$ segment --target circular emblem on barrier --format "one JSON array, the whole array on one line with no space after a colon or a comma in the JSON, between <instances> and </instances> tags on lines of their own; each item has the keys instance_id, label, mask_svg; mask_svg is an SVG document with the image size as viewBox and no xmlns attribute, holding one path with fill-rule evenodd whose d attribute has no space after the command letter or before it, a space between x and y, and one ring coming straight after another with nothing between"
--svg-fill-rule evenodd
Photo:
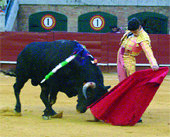
<instances>
[{"instance_id":1,"label":"circular emblem on barrier","mask_svg":"<svg viewBox=\"0 0 170 137\"><path fill-rule=\"evenodd\" d=\"M54 17L54 16L47 14L48 15L44 15L41 19L41 25L44 29L49 30L55 27L56 23L56 21Z\"/></svg>"},{"instance_id":2,"label":"circular emblem on barrier","mask_svg":"<svg viewBox=\"0 0 170 137\"><path fill-rule=\"evenodd\" d=\"M99 15L94 15L96 16L91 17L90 21L90 25L92 29L98 31L102 29L105 25L105 21L103 17Z\"/></svg>"}]
</instances>

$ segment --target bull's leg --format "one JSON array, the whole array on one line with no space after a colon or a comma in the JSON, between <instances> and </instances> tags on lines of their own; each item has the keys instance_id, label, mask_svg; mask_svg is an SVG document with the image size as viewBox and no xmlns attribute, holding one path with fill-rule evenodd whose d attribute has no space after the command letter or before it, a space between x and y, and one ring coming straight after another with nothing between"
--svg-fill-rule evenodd
<instances>
[{"instance_id":1,"label":"bull's leg","mask_svg":"<svg viewBox=\"0 0 170 137\"><path fill-rule=\"evenodd\" d=\"M49 100L51 107L52 108L52 105L55 104L57 97L58 91L55 90L55 88L50 91L50 95ZM62 118L63 112L56 113L53 109L52 110L51 117L54 118Z\"/></svg>"},{"instance_id":2,"label":"bull's leg","mask_svg":"<svg viewBox=\"0 0 170 137\"><path fill-rule=\"evenodd\" d=\"M50 118L50 116L57 114L56 113L52 108L52 106L49 101L48 96L49 98L50 89L46 86L41 86L41 90L42 88L41 92L40 97L45 106L46 107L44 111L43 118L46 120Z\"/></svg>"},{"instance_id":3,"label":"bull's leg","mask_svg":"<svg viewBox=\"0 0 170 137\"><path fill-rule=\"evenodd\" d=\"M56 102L58 91L57 91L54 89L53 88L50 92L50 94L49 101L51 106L56 103Z\"/></svg>"},{"instance_id":4,"label":"bull's leg","mask_svg":"<svg viewBox=\"0 0 170 137\"><path fill-rule=\"evenodd\" d=\"M50 92L49 100L51 107L52 108L52 105L55 104L57 98L56 95L57 97L57 92L53 91ZM54 116L57 114L53 109L52 109L52 113L49 115Z\"/></svg>"},{"instance_id":5,"label":"bull's leg","mask_svg":"<svg viewBox=\"0 0 170 137\"><path fill-rule=\"evenodd\" d=\"M14 91L16 99L16 103L14 111L17 113L20 113L21 111L21 104L20 99L19 95L20 97L20 92L23 87L25 83L28 79L25 79L21 78L21 79L17 77L16 80L16 82L13 87L14 89Z\"/></svg>"},{"instance_id":6,"label":"bull's leg","mask_svg":"<svg viewBox=\"0 0 170 137\"><path fill-rule=\"evenodd\" d=\"M21 111L21 105L19 96L20 94L21 89L19 88L18 87L16 83L15 83L13 87L14 87L14 91L16 99L16 101L15 110L14 108L15 112L20 113Z\"/></svg>"}]
</instances>

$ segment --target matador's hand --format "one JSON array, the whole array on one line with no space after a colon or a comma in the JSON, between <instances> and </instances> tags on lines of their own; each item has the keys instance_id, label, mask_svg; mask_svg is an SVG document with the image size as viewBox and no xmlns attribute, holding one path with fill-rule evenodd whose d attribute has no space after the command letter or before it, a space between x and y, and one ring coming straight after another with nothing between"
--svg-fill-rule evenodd
<instances>
[{"instance_id":1,"label":"matador's hand","mask_svg":"<svg viewBox=\"0 0 170 137\"><path fill-rule=\"evenodd\" d=\"M159 66L157 65L153 65L152 68L153 71L157 71L159 68Z\"/></svg>"}]
</instances>

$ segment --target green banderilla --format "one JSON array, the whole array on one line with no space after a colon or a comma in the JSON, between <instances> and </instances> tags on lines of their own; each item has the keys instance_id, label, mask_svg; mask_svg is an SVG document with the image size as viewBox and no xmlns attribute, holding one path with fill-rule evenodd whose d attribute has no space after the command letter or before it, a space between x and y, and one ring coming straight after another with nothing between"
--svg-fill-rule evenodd
<instances>
[{"instance_id":1,"label":"green banderilla","mask_svg":"<svg viewBox=\"0 0 170 137\"><path fill-rule=\"evenodd\" d=\"M46 81L48 79L61 68L68 64L70 62L74 59L75 59L75 57L79 54L75 54L69 57L64 61L58 64L52 71L48 73L45 77L40 83L42 83Z\"/></svg>"}]
</instances>

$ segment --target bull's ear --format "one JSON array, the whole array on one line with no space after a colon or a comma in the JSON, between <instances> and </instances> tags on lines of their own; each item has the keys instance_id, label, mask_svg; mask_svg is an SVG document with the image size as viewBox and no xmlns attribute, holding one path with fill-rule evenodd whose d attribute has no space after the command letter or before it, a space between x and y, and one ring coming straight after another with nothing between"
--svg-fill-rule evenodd
<instances>
[{"instance_id":1,"label":"bull's ear","mask_svg":"<svg viewBox=\"0 0 170 137\"><path fill-rule=\"evenodd\" d=\"M105 86L105 89L107 89L111 88L111 86Z\"/></svg>"}]
</instances>

